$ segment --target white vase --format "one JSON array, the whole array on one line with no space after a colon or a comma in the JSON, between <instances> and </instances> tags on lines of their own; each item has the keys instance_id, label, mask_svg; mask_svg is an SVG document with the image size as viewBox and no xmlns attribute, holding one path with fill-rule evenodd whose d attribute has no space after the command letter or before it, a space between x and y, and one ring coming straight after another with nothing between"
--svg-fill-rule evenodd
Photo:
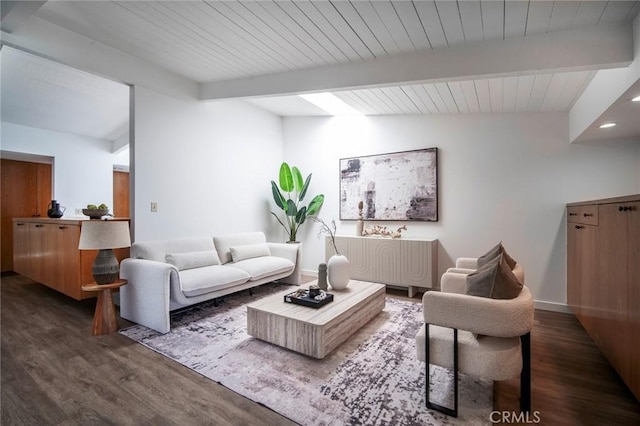
<instances>
[{"instance_id":1,"label":"white vase","mask_svg":"<svg viewBox=\"0 0 640 426\"><path fill-rule=\"evenodd\" d=\"M364 229L364 223L362 220L358 220L356 223L356 235L358 236L362 236Z\"/></svg>"},{"instance_id":2,"label":"white vase","mask_svg":"<svg viewBox=\"0 0 640 426\"><path fill-rule=\"evenodd\" d=\"M346 289L350 278L350 264L348 259L343 255L333 255L327 263L328 275L328 280L333 290L340 291Z\"/></svg>"}]
</instances>

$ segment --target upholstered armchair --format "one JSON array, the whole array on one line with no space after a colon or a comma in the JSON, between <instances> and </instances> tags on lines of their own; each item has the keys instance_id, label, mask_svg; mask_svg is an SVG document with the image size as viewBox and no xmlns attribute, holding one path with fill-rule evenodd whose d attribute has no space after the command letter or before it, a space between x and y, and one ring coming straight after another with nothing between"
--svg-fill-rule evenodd
<instances>
[{"instance_id":1,"label":"upholstered armchair","mask_svg":"<svg viewBox=\"0 0 640 426\"><path fill-rule=\"evenodd\" d=\"M530 412L530 334L533 324L534 309L532 293L523 283L520 293L514 299L496 299L465 294L467 276L476 264L462 263L465 268L456 268L443 274L441 281L441 291L428 291L423 296L424 319L425 323L416 336L417 353L419 360L425 362L427 407L455 417L458 413L458 372L496 381L507 380L520 376L521 399L520 406L522 412ZM430 402L429 364L437 365L454 370L454 408L449 408ZM520 264L516 264L512 271L522 284L524 279L524 271Z\"/></svg>"}]
</instances>

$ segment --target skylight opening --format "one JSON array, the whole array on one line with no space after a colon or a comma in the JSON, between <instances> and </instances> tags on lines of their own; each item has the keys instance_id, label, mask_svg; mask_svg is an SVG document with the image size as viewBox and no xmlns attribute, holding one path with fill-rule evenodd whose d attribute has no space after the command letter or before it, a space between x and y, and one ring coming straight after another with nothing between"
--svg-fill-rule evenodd
<instances>
[{"instance_id":1,"label":"skylight opening","mask_svg":"<svg viewBox=\"0 0 640 426\"><path fill-rule=\"evenodd\" d=\"M610 128L616 126L616 123L612 122L608 123L605 123L599 126L602 129Z\"/></svg>"},{"instance_id":2,"label":"skylight opening","mask_svg":"<svg viewBox=\"0 0 640 426\"><path fill-rule=\"evenodd\" d=\"M364 115L360 111L356 110L336 96L330 93L316 93L310 94L299 95L299 96L330 114L335 116L354 115Z\"/></svg>"}]
</instances>

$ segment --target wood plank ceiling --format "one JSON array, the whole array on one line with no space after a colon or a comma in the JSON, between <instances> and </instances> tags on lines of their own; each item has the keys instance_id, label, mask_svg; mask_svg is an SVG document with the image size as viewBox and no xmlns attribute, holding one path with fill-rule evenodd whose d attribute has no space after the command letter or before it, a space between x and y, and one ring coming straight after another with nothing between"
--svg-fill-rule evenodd
<instances>
[{"instance_id":1,"label":"wood plank ceiling","mask_svg":"<svg viewBox=\"0 0 640 426\"><path fill-rule=\"evenodd\" d=\"M410 52L438 49L492 40L501 40L572 29L629 22L640 12L640 1L407 1L141 1L81 2L49 1L35 13L38 17L201 83L230 80L360 61ZM335 92L347 103L367 114L454 114L499 112L568 111L595 74L593 70L556 73L542 70L535 74L494 78L368 88Z\"/></svg>"}]
</instances>

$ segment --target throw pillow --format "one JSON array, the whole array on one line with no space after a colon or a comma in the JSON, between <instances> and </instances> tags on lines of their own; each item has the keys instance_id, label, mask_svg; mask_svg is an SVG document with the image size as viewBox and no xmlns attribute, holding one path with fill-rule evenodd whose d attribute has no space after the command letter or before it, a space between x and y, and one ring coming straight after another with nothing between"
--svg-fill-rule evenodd
<instances>
[{"instance_id":1,"label":"throw pillow","mask_svg":"<svg viewBox=\"0 0 640 426\"><path fill-rule=\"evenodd\" d=\"M265 243L260 243L258 244L253 244L237 246L230 247L231 256L234 263L243 260L258 257L267 256L271 255L268 245Z\"/></svg>"},{"instance_id":2,"label":"throw pillow","mask_svg":"<svg viewBox=\"0 0 640 426\"><path fill-rule=\"evenodd\" d=\"M220 263L217 253L213 250L208 250L202 251L180 253L166 254L165 258L166 262L172 264L179 270L192 269L205 266L219 265Z\"/></svg>"},{"instance_id":3,"label":"throw pillow","mask_svg":"<svg viewBox=\"0 0 640 426\"><path fill-rule=\"evenodd\" d=\"M506 260L505 256L501 254L481 268L467 276L466 280L465 293L469 295L499 299L513 299L519 295L523 286L513 273Z\"/></svg>"},{"instance_id":4,"label":"throw pillow","mask_svg":"<svg viewBox=\"0 0 640 426\"><path fill-rule=\"evenodd\" d=\"M516 261L507 253L502 244L502 242L499 243L477 259L477 267L480 268L485 265L490 261L496 258L498 255L503 254L507 263L512 270L515 267Z\"/></svg>"}]
</instances>

